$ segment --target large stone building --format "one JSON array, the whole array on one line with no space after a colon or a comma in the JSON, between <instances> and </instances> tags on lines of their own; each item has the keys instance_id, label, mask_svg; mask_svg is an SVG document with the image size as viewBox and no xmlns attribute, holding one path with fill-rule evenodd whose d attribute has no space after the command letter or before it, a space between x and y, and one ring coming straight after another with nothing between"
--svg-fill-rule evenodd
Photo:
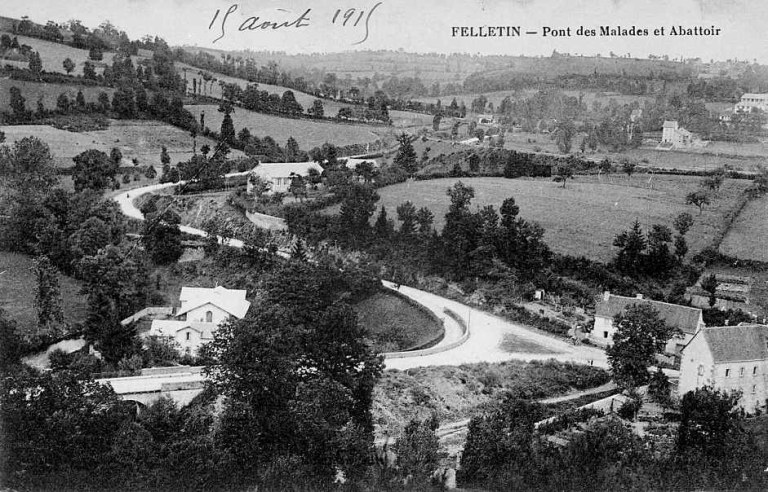
<instances>
[{"instance_id":1,"label":"large stone building","mask_svg":"<svg viewBox=\"0 0 768 492\"><path fill-rule=\"evenodd\" d=\"M698 332L684 348L682 352L679 384L678 389L680 395L704 386L711 386L720 390L741 392L740 406L746 411L751 412L758 408L765 408L768 395L768 325L740 325L739 326L707 327Z\"/></svg>"},{"instance_id":2,"label":"large stone building","mask_svg":"<svg viewBox=\"0 0 768 492\"><path fill-rule=\"evenodd\" d=\"M768 94L746 93L741 98L734 108L734 113L747 113L751 112L755 109L765 112L768 111Z\"/></svg>"},{"instance_id":3,"label":"large stone building","mask_svg":"<svg viewBox=\"0 0 768 492\"><path fill-rule=\"evenodd\" d=\"M250 302L245 299L247 291L227 289L220 286L213 288L182 287L180 298L180 306L169 316L164 319L153 319L148 335L172 338L177 342L182 352L193 354L197 352L201 345L213 339L213 334L218 327L231 316L240 319L244 317L250 306Z\"/></svg>"},{"instance_id":4,"label":"large stone building","mask_svg":"<svg viewBox=\"0 0 768 492\"><path fill-rule=\"evenodd\" d=\"M590 342L600 346L607 346L611 344L616 330L614 323L614 317L623 312L629 307L635 304L646 304L651 306L659 312L659 316L668 325L679 329L683 333L669 340L664 351L669 354L678 354L682 347L704 326L703 317L701 309L645 299L639 294L635 297L627 297L614 295L606 291L596 306L595 320L594 327L590 334Z\"/></svg>"}]
</instances>

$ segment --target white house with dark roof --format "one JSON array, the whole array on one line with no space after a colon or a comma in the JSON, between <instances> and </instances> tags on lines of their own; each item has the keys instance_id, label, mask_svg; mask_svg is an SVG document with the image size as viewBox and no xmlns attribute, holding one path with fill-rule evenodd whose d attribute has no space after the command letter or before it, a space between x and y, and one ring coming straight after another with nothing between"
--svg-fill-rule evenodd
<instances>
[{"instance_id":1,"label":"white house with dark roof","mask_svg":"<svg viewBox=\"0 0 768 492\"><path fill-rule=\"evenodd\" d=\"M613 322L616 315L622 313L630 306L636 304L646 304L651 306L659 312L659 316L668 325L679 329L683 333L669 340L665 348L665 352L671 354L677 354L699 330L704 327L702 309L645 299L639 294L635 297L618 296L606 291L596 305L595 321L593 329L590 334L590 342L600 346L607 346L611 344L616 330Z\"/></svg>"},{"instance_id":2,"label":"white house with dark roof","mask_svg":"<svg viewBox=\"0 0 768 492\"><path fill-rule=\"evenodd\" d=\"M229 289L218 286L214 288L183 287L180 296L180 305L168 319L156 319L152 321L149 335L173 338L179 345L182 351L188 353L196 353L201 345L213 339L213 334L218 327L231 316L241 319L245 316L250 306L250 302L246 300L246 291Z\"/></svg>"},{"instance_id":3,"label":"white house with dark roof","mask_svg":"<svg viewBox=\"0 0 768 492\"><path fill-rule=\"evenodd\" d=\"M258 176L271 185L269 193L284 192L288 192L289 188L294 176L300 176L305 178L310 175L310 170L315 170L322 175L323 169L317 162L311 162L285 163L260 163L251 171L250 175ZM252 194L253 185L249 179L247 183L247 193Z\"/></svg>"},{"instance_id":4,"label":"white house with dark roof","mask_svg":"<svg viewBox=\"0 0 768 492\"><path fill-rule=\"evenodd\" d=\"M766 408L768 393L768 325L740 325L739 326L707 327L698 332L682 350L680 373L678 389L680 395L704 386L709 386L726 391L740 391L742 396L739 403L744 410L751 412L758 408Z\"/></svg>"}]
</instances>

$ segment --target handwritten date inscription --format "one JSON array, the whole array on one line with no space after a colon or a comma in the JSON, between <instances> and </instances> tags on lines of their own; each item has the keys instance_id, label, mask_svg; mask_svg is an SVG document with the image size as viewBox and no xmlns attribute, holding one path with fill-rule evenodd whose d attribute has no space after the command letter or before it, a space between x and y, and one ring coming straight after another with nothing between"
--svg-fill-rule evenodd
<instances>
[{"instance_id":1,"label":"handwritten date inscription","mask_svg":"<svg viewBox=\"0 0 768 492\"><path fill-rule=\"evenodd\" d=\"M368 39L370 32L370 22L373 14L383 2L378 2L368 10L354 8L342 9L337 9L330 20L330 25L351 29L357 28L364 29L363 38L352 45L361 44ZM265 31L273 31L291 28L302 28L310 26L312 8L308 8L297 17L279 21L262 18L261 16L250 16L240 23L237 30L241 32L258 30ZM212 41L215 43L227 35L229 24L229 17L239 9L239 4L231 4L219 21L221 9L217 9L212 18L208 30L218 29L218 37ZM290 13L290 11L283 9L276 9L281 13Z\"/></svg>"}]
</instances>

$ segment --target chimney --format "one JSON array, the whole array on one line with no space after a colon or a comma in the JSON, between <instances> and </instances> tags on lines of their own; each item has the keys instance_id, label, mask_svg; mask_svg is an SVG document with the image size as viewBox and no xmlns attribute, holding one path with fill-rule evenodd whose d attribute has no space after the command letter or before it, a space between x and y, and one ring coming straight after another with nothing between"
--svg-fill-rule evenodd
<instances>
[{"instance_id":1,"label":"chimney","mask_svg":"<svg viewBox=\"0 0 768 492\"><path fill-rule=\"evenodd\" d=\"M643 294L641 293L637 293L636 295L636 299L643 299Z\"/></svg>"},{"instance_id":2,"label":"chimney","mask_svg":"<svg viewBox=\"0 0 768 492\"><path fill-rule=\"evenodd\" d=\"M610 292L609 291L605 291L603 295L603 301L605 302L609 301L610 296Z\"/></svg>"}]
</instances>

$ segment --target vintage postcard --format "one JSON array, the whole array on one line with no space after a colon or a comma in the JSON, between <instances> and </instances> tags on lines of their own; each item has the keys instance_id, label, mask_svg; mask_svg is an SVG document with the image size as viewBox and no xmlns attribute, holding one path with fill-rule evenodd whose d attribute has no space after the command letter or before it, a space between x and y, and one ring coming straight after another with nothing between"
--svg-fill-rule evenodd
<instances>
[{"instance_id":1,"label":"vintage postcard","mask_svg":"<svg viewBox=\"0 0 768 492\"><path fill-rule=\"evenodd\" d=\"M308 490L526 490L538 491L695 490L768 490L768 3L748 0L421 0L5 0L0 15L0 490Z\"/></svg>"}]
</instances>

